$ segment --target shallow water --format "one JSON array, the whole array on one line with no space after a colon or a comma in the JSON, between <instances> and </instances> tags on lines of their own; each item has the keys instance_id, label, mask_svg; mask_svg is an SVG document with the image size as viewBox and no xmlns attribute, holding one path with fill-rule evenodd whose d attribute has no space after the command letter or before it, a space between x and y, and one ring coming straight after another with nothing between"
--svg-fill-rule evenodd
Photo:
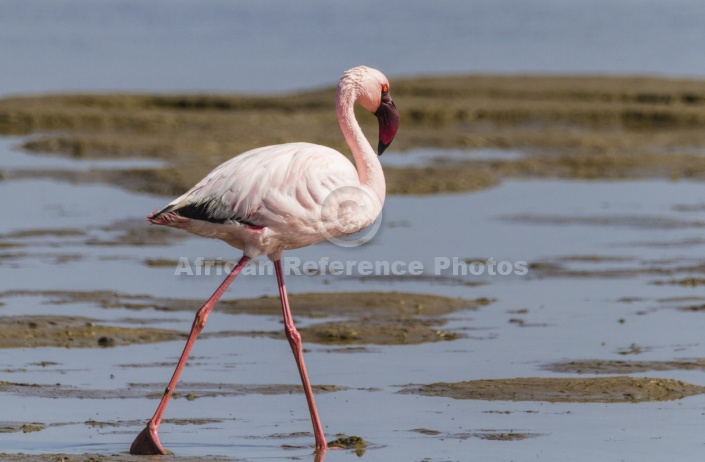
<instances>
[{"instance_id":1,"label":"shallow water","mask_svg":"<svg viewBox=\"0 0 705 462\"><path fill-rule=\"evenodd\" d=\"M518 150L510 149L499 149L493 148L466 150L432 149L418 149L407 152L389 152L384 154L384 165L396 167L422 167L431 165L456 164L472 160L506 160L517 159L522 157L526 154Z\"/></svg>"},{"instance_id":2,"label":"shallow water","mask_svg":"<svg viewBox=\"0 0 705 462\"><path fill-rule=\"evenodd\" d=\"M631 404L595 404L458 400L398 393L403 385L499 378L574 376L543 370L550 363L569 360L668 360L705 357L700 312L677 309L702 302L700 289L668 282L701 275L702 184L661 181L608 182L508 181L498 187L472 194L387 198L380 231L367 245L346 249L326 243L287 254L292 274L306 261L319 270L331 261L398 262L396 275L362 276L356 263L351 274L290 275L286 283L290 292L399 291L495 300L479 310L450 314L444 328L466 334L464 338L446 342L351 349L344 346L306 344L306 358L313 384L338 385L342 390L316 395L328 439L340 432L364 437L370 446L363 457L369 460L467 460L471 455L489 460L695 460L702 451L700 432L705 395L674 401ZM146 259L239 258L239 253L221 243L180 235L138 246L119 239L124 227L145 228L144 216L168 201L111 187L25 179L0 181L0 245L0 315L63 314L188 331L193 312L150 309L101 308L97 302L54 304L49 295L8 291L99 290L163 297L206 299L219 283L223 275L177 275L175 266L147 266ZM0 393L3 427L40 422L42 431L0 433L2 451L32 454L124 453L158 403L146 393L160 394L183 343L174 342L91 349L38 348L0 349L1 381L49 385L79 392L42 397L26 393ZM219 394L173 400L160 433L163 444L183 457L218 455L245 460L313 460L305 398L298 394ZM185 389L195 383L270 385L298 383L295 366L283 335L279 338L240 336L206 336L197 342L182 380ZM205 332L281 330L278 316L231 315L214 311ZM277 294L273 276L242 275L227 292L227 299ZM40 167L42 157L7 150L9 144L1 143L0 169ZM666 370L632 375L673 378L705 386L702 371ZM328 451L327 461L358 460L353 451ZM145 393L120 398L118 392L133 388L145 383ZM423 269L420 275L400 274L415 260ZM504 433L529 435L520 441L490 438ZM509 275L489 275L488 258ZM523 261L529 264L527 274L515 274ZM474 275L480 267L470 262L484 262L484 274ZM316 322L311 319L300 319L300 327Z\"/></svg>"}]
</instances>

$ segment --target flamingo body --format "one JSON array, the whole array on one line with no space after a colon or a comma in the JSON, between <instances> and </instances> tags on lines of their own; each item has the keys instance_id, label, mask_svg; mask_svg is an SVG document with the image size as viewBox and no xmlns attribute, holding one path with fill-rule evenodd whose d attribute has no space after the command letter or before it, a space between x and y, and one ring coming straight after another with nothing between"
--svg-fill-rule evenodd
<instances>
[{"instance_id":1,"label":"flamingo body","mask_svg":"<svg viewBox=\"0 0 705 462\"><path fill-rule=\"evenodd\" d=\"M370 188L360 182L357 171L351 162L339 152L324 146L307 143L289 143L254 149L239 155L220 165L186 193L149 217L150 222L180 228L204 237L220 239L253 258L262 254L276 256L283 251L307 246L321 241L330 235L338 237L356 232L370 225L382 209L384 197L378 198ZM346 213L344 201L365 205L357 209L363 213Z\"/></svg>"},{"instance_id":2,"label":"flamingo body","mask_svg":"<svg viewBox=\"0 0 705 462\"><path fill-rule=\"evenodd\" d=\"M307 246L332 237L336 238L355 233L373 223L383 207L386 186L380 161L355 120L354 104L358 103L376 116L379 122L379 156L393 140L399 125L399 115L389 93L389 83L384 75L375 69L361 66L346 71L339 81L336 103L336 109L340 126L355 161L355 166L342 154L327 147L306 143L291 143L254 149L237 156L219 166L187 192L147 218L151 223L179 228L204 237L219 239L243 251L243 256L214 293L197 312L187 342L155 413L129 449L132 454L168 454L159 441L158 429L167 405L194 344L215 304L249 260L260 255L267 255L274 263L281 303L286 335L293 353L306 396L314 433L316 451L321 459L327 445L304 362L301 338L294 324L283 277L281 258L283 251Z\"/></svg>"}]
</instances>

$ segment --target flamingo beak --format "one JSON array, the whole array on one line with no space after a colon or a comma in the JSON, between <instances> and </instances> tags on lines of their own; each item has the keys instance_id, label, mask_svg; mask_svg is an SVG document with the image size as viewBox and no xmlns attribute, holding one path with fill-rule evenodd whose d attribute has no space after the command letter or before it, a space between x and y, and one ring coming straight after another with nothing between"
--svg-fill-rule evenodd
<instances>
[{"instance_id":1,"label":"flamingo beak","mask_svg":"<svg viewBox=\"0 0 705 462\"><path fill-rule=\"evenodd\" d=\"M391 143L394 138L399 126L399 114L396 107L389 94L390 93L383 93L380 105L374 114L377 116L379 123L379 132L378 155L381 156L386 149Z\"/></svg>"}]
</instances>

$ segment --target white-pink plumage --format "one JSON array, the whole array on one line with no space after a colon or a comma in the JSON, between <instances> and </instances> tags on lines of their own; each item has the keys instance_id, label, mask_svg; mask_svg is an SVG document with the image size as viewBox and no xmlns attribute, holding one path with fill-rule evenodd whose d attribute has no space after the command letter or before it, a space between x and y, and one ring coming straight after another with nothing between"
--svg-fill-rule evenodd
<instances>
[{"instance_id":1,"label":"white-pink plumage","mask_svg":"<svg viewBox=\"0 0 705 462\"><path fill-rule=\"evenodd\" d=\"M277 259L282 251L307 246L325 239L327 232L338 235L351 234L364 228L373 222L381 210L385 198L376 196L371 188L361 184L356 170L352 163L339 152L323 146L306 143L290 143L255 149L239 155L220 165L190 190L150 218L152 223L174 226L205 237L220 239L241 250L251 258L264 254ZM180 215L178 211L195 204L203 204L201 212L208 215L208 219L197 219ZM359 207L360 214L340 216L342 198L368 207Z\"/></svg>"},{"instance_id":2,"label":"white-pink plumage","mask_svg":"<svg viewBox=\"0 0 705 462\"><path fill-rule=\"evenodd\" d=\"M179 228L209 238L217 238L243 251L242 258L218 289L198 311L190 334L173 376L153 417L132 444L130 452L134 454L167 454L158 439L158 428L167 404L194 343L215 304L249 259L266 254L275 264L286 334L295 357L306 395L313 426L317 452L325 450L326 444L304 363L300 336L294 325L283 279L280 259L284 250L304 247L329 238L352 234L372 224L381 211L385 197L385 180L378 156L368 142L355 118L354 106L356 102L377 116L379 123L379 155L392 142L399 124L398 113L389 93L389 83L384 75L375 69L361 66L346 71L339 81L336 106L340 127L355 160L355 166L339 152L323 146L306 143L292 143L258 148L239 155L220 165L190 190L147 218L151 223Z\"/></svg>"}]
</instances>

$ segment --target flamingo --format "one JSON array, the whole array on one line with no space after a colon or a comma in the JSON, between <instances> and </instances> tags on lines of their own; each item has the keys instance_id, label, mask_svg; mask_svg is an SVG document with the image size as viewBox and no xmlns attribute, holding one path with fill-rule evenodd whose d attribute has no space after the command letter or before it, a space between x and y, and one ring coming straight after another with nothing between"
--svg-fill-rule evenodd
<instances>
[{"instance_id":1,"label":"flamingo","mask_svg":"<svg viewBox=\"0 0 705 462\"><path fill-rule=\"evenodd\" d=\"M215 304L247 263L253 258L264 255L273 261L280 296L286 336L293 352L306 397L314 432L316 453L325 452L327 445L303 358L301 337L294 324L284 282L281 261L283 251L307 246L328 239L336 239L358 232L373 223L381 211L385 197L385 179L378 156L391 144L399 126L399 115L389 92L389 81L380 71L360 65L344 72L337 86L336 109L340 127L354 158L355 166L340 152L324 146L307 143L290 143L259 148L240 154L220 165L187 192L147 218L150 223L182 229L200 236L219 239L243 252L242 257L213 294L197 312L185 346L169 383L153 416L131 445L130 454L167 454L158 437L158 431L164 412L193 346ZM379 123L379 139L377 155L365 137L355 117L354 106L356 102L376 116Z\"/></svg>"}]
</instances>

